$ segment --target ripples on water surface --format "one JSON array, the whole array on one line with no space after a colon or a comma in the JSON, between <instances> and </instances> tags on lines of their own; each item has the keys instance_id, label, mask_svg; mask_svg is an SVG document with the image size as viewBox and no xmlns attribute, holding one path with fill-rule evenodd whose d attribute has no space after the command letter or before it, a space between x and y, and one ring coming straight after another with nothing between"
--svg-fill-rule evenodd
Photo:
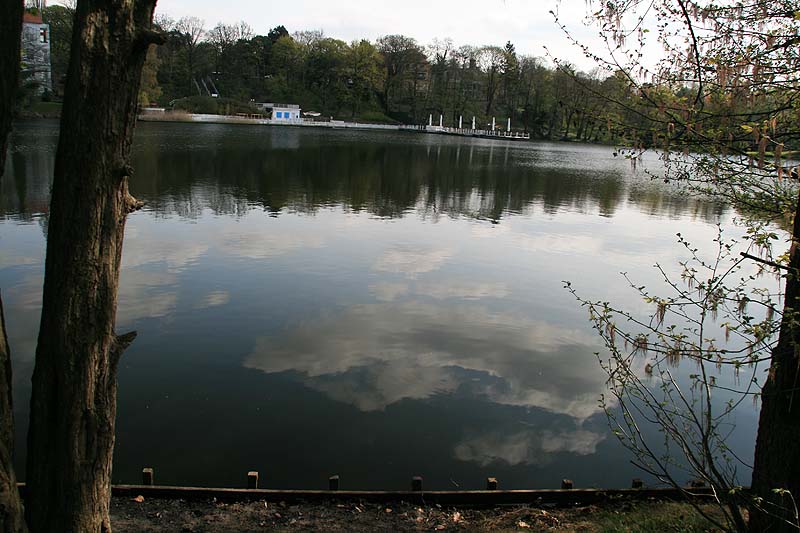
<instances>
[{"instance_id":1,"label":"ripples on water surface","mask_svg":"<svg viewBox=\"0 0 800 533\"><path fill-rule=\"evenodd\" d=\"M241 486L247 470L260 470L266 487L325 488L328 475L341 474L343 488L405 489L411 475L424 475L427 489L481 488L487 475L499 477L503 488L555 487L566 476L581 486L627 486L638 473L609 431L598 401L606 385L594 353L602 349L582 310L560 284L569 279L586 296L644 311L644 304L626 288L619 271L635 272L636 282L657 284L653 263L675 264L677 231L700 243L715 236L715 223L730 226L732 215L723 205L694 201L643 176L607 147L475 140L401 133L335 131L237 126L142 123L137 131L131 189L148 207L128 218L117 328L138 330L139 337L124 357L121 372L114 482L136 482L142 466L155 466L159 483ZM25 422L40 308L49 184L57 138L57 123L18 123L5 177L0 187L0 275L14 360L18 450L24 454ZM751 457L757 411L742 410L734 448Z\"/></svg>"}]
</instances>

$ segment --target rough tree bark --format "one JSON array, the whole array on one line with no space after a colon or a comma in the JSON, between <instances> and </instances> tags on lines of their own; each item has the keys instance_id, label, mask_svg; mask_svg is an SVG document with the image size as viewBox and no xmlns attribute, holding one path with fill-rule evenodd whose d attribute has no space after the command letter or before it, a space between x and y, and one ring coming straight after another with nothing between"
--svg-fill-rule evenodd
<instances>
[{"instance_id":1,"label":"rough tree bark","mask_svg":"<svg viewBox=\"0 0 800 533\"><path fill-rule=\"evenodd\" d=\"M753 495L764 499L763 511L751 510L749 529L754 532L790 532L797 533L797 528L789 522L796 522L796 506L800 506L800 196L794 221L789 269L786 279L784 313L777 345L773 350L769 374L762 390L762 398L752 483ZM785 489L790 491L792 496L776 494L773 489Z\"/></svg>"},{"instance_id":2,"label":"rough tree bark","mask_svg":"<svg viewBox=\"0 0 800 533\"><path fill-rule=\"evenodd\" d=\"M10 350L8 345L3 312L2 299L0 297L0 533L14 533L26 531L23 510L17 487L17 482L13 466L13 445L14 425L12 399L11 372Z\"/></svg>"},{"instance_id":3,"label":"rough tree bark","mask_svg":"<svg viewBox=\"0 0 800 533\"><path fill-rule=\"evenodd\" d=\"M42 313L33 379L28 445L26 517L33 532L110 532L109 511L111 472L116 411L117 365L123 351L133 340L135 333L119 336L114 331L119 273L126 216L141 205L128 193L128 178L132 172L128 163L135 122L141 71L149 45L163 40L151 27L156 0L78 0L51 196Z\"/></svg>"},{"instance_id":4,"label":"rough tree bark","mask_svg":"<svg viewBox=\"0 0 800 533\"><path fill-rule=\"evenodd\" d=\"M13 463L14 423L13 416L10 350L7 340L1 298L0 301L0 533L25 532L25 526ZM4 173L7 150L20 67L20 54L23 5L19 0L2 0L3 15L0 19L0 180Z\"/></svg>"}]
</instances>

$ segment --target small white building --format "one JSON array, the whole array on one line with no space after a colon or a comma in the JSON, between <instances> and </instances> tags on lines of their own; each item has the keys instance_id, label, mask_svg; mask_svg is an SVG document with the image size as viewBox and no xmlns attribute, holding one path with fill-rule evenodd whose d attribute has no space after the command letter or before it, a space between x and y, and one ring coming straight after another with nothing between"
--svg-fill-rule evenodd
<instances>
[{"instance_id":1,"label":"small white building","mask_svg":"<svg viewBox=\"0 0 800 533\"><path fill-rule=\"evenodd\" d=\"M256 103L255 106L263 111L271 110L271 117L273 121L284 122L293 122L301 120L301 109L299 105L295 104L260 103Z\"/></svg>"},{"instance_id":2,"label":"small white building","mask_svg":"<svg viewBox=\"0 0 800 533\"><path fill-rule=\"evenodd\" d=\"M301 110L299 105L274 105L272 113L272 120L295 121L301 119Z\"/></svg>"}]
</instances>

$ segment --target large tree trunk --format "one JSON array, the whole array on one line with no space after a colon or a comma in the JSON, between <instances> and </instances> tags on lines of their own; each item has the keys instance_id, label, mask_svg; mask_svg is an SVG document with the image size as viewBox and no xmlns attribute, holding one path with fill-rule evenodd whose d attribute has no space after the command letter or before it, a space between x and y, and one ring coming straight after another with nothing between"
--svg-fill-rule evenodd
<instances>
[{"instance_id":1,"label":"large tree trunk","mask_svg":"<svg viewBox=\"0 0 800 533\"><path fill-rule=\"evenodd\" d=\"M25 522L13 465L14 420L13 416L10 350L8 345L3 312L2 300L0 297L0 533L13 533L25 531Z\"/></svg>"},{"instance_id":2,"label":"large tree trunk","mask_svg":"<svg viewBox=\"0 0 800 533\"><path fill-rule=\"evenodd\" d=\"M750 530L754 532L797 532L797 528L786 522L796 522L796 506L800 506L800 325L800 308L800 197L794 222L789 271L786 280L784 314L777 346L773 350L770 371L762 391L762 398L752 483L753 495L764 499L760 511L754 507L751 511ZM791 491L791 496L775 493L774 489L785 489Z\"/></svg>"},{"instance_id":3,"label":"large tree trunk","mask_svg":"<svg viewBox=\"0 0 800 533\"><path fill-rule=\"evenodd\" d=\"M26 531L13 463L14 424L12 398L12 380L10 354L6 333L1 298L0 301L0 533L8 533ZM0 180L4 173L8 142L20 67L20 54L23 5L19 0L3 0L2 5L3 14L0 18Z\"/></svg>"},{"instance_id":4,"label":"large tree trunk","mask_svg":"<svg viewBox=\"0 0 800 533\"><path fill-rule=\"evenodd\" d=\"M129 159L141 73L148 46L162 38L150 28L156 0L78 0L53 181L46 256L42 314L33 379L28 445L26 517L33 532L108 532L111 472L116 409L117 365L124 349L132 342L134 334L117 336L114 331L121 254L126 215L140 205L128 194Z\"/></svg>"},{"instance_id":5,"label":"large tree trunk","mask_svg":"<svg viewBox=\"0 0 800 533\"><path fill-rule=\"evenodd\" d=\"M20 67L21 30L22 29L23 3L17 0L2 0L2 16L0 16L0 179L4 172L7 150L7 141L11 128L14 104L18 82Z\"/></svg>"}]
</instances>

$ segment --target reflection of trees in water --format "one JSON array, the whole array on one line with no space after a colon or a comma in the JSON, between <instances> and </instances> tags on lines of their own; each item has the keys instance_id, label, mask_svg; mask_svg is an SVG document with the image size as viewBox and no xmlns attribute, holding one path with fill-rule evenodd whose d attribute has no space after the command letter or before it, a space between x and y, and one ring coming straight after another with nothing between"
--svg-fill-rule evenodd
<instances>
[{"instance_id":1,"label":"reflection of trees in water","mask_svg":"<svg viewBox=\"0 0 800 533\"><path fill-rule=\"evenodd\" d=\"M729 209L727 205L719 201L691 199L682 194L676 189L672 189L665 193L665 187L656 182L645 182L631 187L628 193L629 200L647 214L673 217L688 216L712 222L716 221Z\"/></svg>"},{"instance_id":2,"label":"reflection of trees in water","mask_svg":"<svg viewBox=\"0 0 800 533\"><path fill-rule=\"evenodd\" d=\"M424 217L465 216L498 221L506 214L537 208L550 215L563 209L612 216L627 201L647 212L671 216L688 214L713 221L726 209L720 205L691 199L656 183L631 181L625 172L544 168L529 163L530 152L505 145L455 143L448 139L428 139L427 143L415 137L405 144L393 139L386 143L311 135L288 144L272 142L278 134L252 129L260 137L229 136L222 130L198 145L165 141L164 135L145 135L137 140L132 188L135 194L147 201L149 210L159 215L199 216L205 208L219 214L241 214L257 206L275 215L287 211L312 214L322 208L341 205L355 212L367 212L379 217L394 218L415 210ZM23 219L46 212L53 155L49 150L26 150L12 154L11 178L0 184L0 215L12 214Z\"/></svg>"},{"instance_id":3,"label":"reflection of trees in water","mask_svg":"<svg viewBox=\"0 0 800 533\"><path fill-rule=\"evenodd\" d=\"M328 206L341 205L356 212L365 211L380 217L400 217L414 209L425 216L465 216L499 220L507 213L521 213L535 204L551 215L562 209L577 211L598 211L605 216L613 216L623 202L629 201L655 213L677 214L688 213L712 220L720 215L721 206L695 201L656 185L631 188L625 177L611 171L590 176L578 174L571 170L543 169L517 163L514 152L490 163L490 151L484 147L441 145L432 150L421 144L376 144L359 143L301 146L294 150L261 150L256 146L236 145L205 151L153 152L137 161L137 178L133 186L136 193L147 198L150 208L160 212L191 216L207 208L219 213L240 213L257 205L275 214L284 210L311 213Z\"/></svg>"},{"instance_id":4,"label":"reflection of trees in water","mask_svg":"<svg viewBox=\"0 0 800 533\"><path fill-rule=\"evenodd\" d=\"M46 214L49 209L49 198L50 180L52 176L54 154L34 149L27 152L13 151L10 155L4 179L0 180L0 216L13 216L16 220L31 221L35 219L37 214Z\"/></svg>"}]
</instances>

